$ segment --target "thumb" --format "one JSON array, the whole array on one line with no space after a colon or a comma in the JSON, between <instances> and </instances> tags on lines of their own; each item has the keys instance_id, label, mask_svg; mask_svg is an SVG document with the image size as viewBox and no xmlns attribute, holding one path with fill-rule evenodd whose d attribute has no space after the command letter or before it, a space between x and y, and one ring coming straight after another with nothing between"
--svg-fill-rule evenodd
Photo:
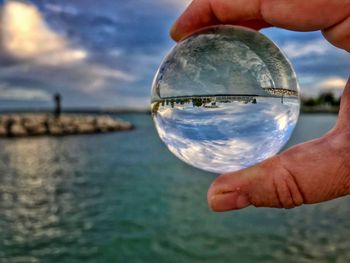
<instances>
[{"instance_id":1,"label":"thumb","mask_svg":"<svg viewBox=\"0 0 350 263\"><path fill-rule=\"evenodd\" d=\"M290 208L301 205L305 200L296 180L283 166L279 157L275 156L255 166L236 172L223 175L216 179L211 186L208 192L208 202L210 207L217 212L244 208L248 206L253 205L258 207L263 206L267 207Z\"/></svg>"},{"instance_id":2,"label":"thumb","mask_svg":"<svg viewBox=\"0 0 350 263\"><path fill-rule=\"evenodd\" d=\"M318 203L346 195L350 194L350 156L349 152L350 146L348 133L340 132L336 129L332 129L329 133L318 139L294 146L281 154L268 159L261 163L249 168L220 176L213 182L208 192L208 202L210 207L215 211L223 211L239 209L252 205L260 207L292 208L304 204Z\"/></svg>"}]
</instances>

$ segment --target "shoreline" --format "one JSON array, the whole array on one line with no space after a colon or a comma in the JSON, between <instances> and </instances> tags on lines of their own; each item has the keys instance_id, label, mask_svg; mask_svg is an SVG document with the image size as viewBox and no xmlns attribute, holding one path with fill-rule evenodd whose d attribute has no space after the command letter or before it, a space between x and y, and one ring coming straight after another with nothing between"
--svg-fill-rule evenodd
<instances>
[{"instance_id":1,"label":"shoreline","mask_svg":"<svg viewBox=\"0 0 350 263\"><path fill-rule=\"evenodd\" d=\"M311 106L301 106L300 112L302 113L315 114L338 114L339 110L339 107L337 106L315 106L309 107Z\"/></svg>"}]
</instances>

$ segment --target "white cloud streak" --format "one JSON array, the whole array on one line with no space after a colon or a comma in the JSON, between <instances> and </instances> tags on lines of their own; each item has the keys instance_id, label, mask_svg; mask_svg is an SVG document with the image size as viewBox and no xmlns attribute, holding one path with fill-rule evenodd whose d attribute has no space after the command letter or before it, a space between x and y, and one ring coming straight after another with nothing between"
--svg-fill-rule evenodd
<instances>
[{"instance_id":1,"label":"white cloud streak","mask_svg":"<svg viewBox=\"0 0 350 263\"><path fill-rule=\"evenodd\" d=\"M324 78L318 80L312 77L310 78L310 82L305 81L302 85L302 95L306 97L315 96L323 92L333 92L335 96L341 96L342 93L346 85L347 81L346 79L339 76L333 76Z\"/></svg>"},{"instance_id":2,"label":"white cloud streak","mask_svg":"<svg viewBox=\"0 0 350 263\"><path fill-rule=\"evenodd\" d=\"M171 5L173 7L179 8L183 9L191 3L191 0L164 0L165 3Z\"/></svg>"},{"instance_id":3,"label":"white cloud streak","mask_svg":"<svg viewBox=\"0 0 350 263\"><path fill-rule=\"evenodd\" d=\"M326 40L322 39L317 39L312 41L304 42L287 42L282 48L287 55L291 58L297 58L312 55L323 55L332 49L332 47Z\"/></svg>"},{"instance_id":4,"label":"white cloud streak","mask_svg":"<svg viewBox=\"0 0 350 263\"><path fill-rule=\"evenodd\" d=\"M34 89L23 87L16 87L10 86L5 83L0 83L0 99L9 100L17 100L24 101L32 100L39 101L48 101L51 99L51 95L47 92L40 89Z\"/></svg>"},{"instance_id":5,"label":"white cloud streak","mask_svg":"<svg viewBox=\"0 0 350 263\"><path fill-rule=\"evenodd\" d=\"M50 3L46 3L45 6L45 8L53 12L58 13L64 13L72 15L77 15L79 13L77 9L72 6L68 5L63 5L65 6L59 5L58 5Z\"/></svg>"},{"instance_id":6,"label":"white cloud streak","mask_svg":"<svg viewBox=\"0 0 350 263\"><path fill-rule=\"evenodd\" d=\"M332 77L330 77L323 80L318 83L317 82L317 86L321 88L322 89L330 89L343 90L347 82L347 80L343 78L336 76Z\"/></svg>"}]
</instances>

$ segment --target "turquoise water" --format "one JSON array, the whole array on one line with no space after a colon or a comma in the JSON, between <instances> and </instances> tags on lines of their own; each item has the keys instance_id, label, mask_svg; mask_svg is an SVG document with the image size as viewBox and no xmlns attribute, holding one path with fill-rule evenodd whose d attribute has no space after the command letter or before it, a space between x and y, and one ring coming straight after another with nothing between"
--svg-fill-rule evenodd
<instances>
[{"instance_id":1,"label":"turquoise water","mask_svg":"<svg viewBox=\"0 0 350 263\"><path fill-rule=\"evenodd\" d=\"M207 188L216 175L200 171L185 164L172 155L159 139L149 115L137 114L120 116L126 120L132 121L137 127L135 131L102 135L92 135L57 138L37 138L0 141L0 262L153 262L157 263L228 262L350 262L350 220L350 198L344 198L319 205L305 206L291 210L260 209L252 208L232 213L217 214L209 211L206 204ZM295 143L318 136L328 130L336 120L335 115L302 115L290 143Z\"/></svg>"}]
</instances>

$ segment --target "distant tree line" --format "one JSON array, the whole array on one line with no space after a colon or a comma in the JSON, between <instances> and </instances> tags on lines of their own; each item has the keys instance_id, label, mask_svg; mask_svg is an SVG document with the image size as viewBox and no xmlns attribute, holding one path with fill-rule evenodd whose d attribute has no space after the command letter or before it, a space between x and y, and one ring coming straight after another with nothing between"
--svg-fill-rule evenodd
<instances>
[{"instance_id":1,"label":"distant tree line","mask_svg":"<svg viewBox=\"0 0 350 263\"><path fill-rule=\"evenodd\" d=\"M318 97L314 98L312 98L302 99L302 102L303 106L309 107L322 106L328 106L339 107L340 103L340 97L338 98L336 98L332 92L327 92L325 93L321 93Z\"/></svg>"}]
</instances>

